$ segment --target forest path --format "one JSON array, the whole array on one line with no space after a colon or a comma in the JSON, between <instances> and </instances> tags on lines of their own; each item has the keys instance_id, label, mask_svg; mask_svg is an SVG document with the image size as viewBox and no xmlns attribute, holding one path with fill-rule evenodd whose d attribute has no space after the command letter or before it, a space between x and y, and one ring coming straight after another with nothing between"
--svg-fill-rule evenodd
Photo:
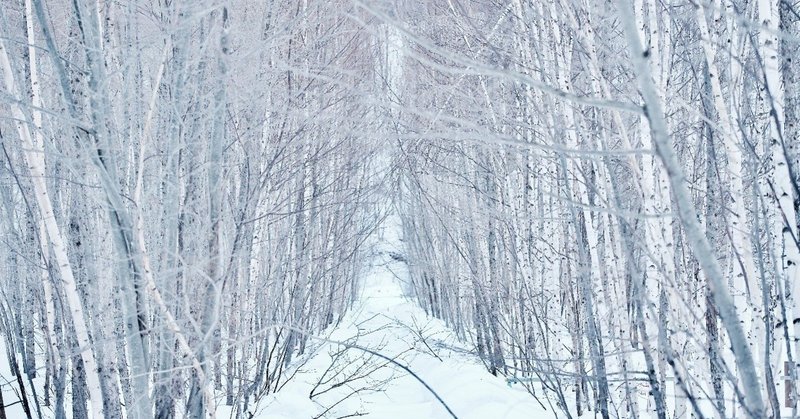
<instances>
[{"instance_id":1,"label":"forest path","mask_svg":"<svg viewBox=\"0 0 800 419\"><path fill-rule=\"evenodd\" d=\"M412 376L398 367L356 348L348 348L330 341L346 342L366 348L391 358L406 366L428 384L460 419L478 419L553 418L553 413L544 409L534 398L519 386L509 387L503 378L492 376L456 337L442 321L431 317L405 295L402 284L409 278L406 263L393 257L402 253L398 221L391 216L374 239L374 256L364 280L360 300L324 338L331 340L314 346L314 350L295 363L296 375L284 388L261 405L262 412L256 417L294 419L315 417L336 418L354 416L385 419L453 418L434 395ZM319 394L309 400L311 392Z\"/></svg>"}]
</instances>

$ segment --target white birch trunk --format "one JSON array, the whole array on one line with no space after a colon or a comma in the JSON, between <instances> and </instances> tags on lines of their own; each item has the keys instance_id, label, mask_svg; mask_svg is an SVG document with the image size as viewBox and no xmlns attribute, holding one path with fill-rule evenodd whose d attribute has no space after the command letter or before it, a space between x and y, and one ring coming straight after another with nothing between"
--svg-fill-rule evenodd
<instances>
[{"instance_id":1,"label":"white birch trunk","mask_svg":"<svg viewBox=\"0 0 800 419\"><path fill-rule=\"evenodd\" d=\"M22 143L23 154L30 174L36 200L51 246L56 265L62 279L69 312L75 331L81 358L85 366L86 384L90 400L91 413L94 418L103 418L103 401L97 364L93 353L87 325L84 316L84 310L67 251L67 247L54 214L53 205L46 186L46 173L43 144L37 144L30 132L26 116L18 103L11 103L12 114L16 120L15 125ZM0 39L0 61L4 74L4 81L9 92L19 92L4 42ZM35 74L36 70L32 68L30 73Z\"/></svg>"},{"instance_id":2,"label":"white birch trunk","mask_svg":"<svg viewBox=\"0 0 800 419\"><path fill-rule=\"evenodd\" d=\"M644 101L644 111L648 119L654 142L659 156L669 176L669 181L676 201L679 218L684 225L687 238L701 267L708 278L721 320L729 335L748 410L748 416L759 419L764 413L764 406L758 377L750 348L717 260L698 221L696 210L691 200L682 170L671 144L660 100L650 72L649 51L644 49L630 10L630 3L626 0L617 0L617 5L624 28L630 54L641 95Z\"/></svg>"},{"instance_id":3,"label":"white birch trunk","mask_svg":"<svg viewBox=\"0 0 800 419\"><path fill-rule=\"evenodd\" d=\"M784 320L787 324L790 342L777 345L777 361L773 371L784 372L784 361L788 360L785 348L792 347L793 362L797 363L800 358L800 344L796 341L800 335L800 300L800 250L797 244L798 232L794 202L794 196L783 134L784 114L784 99L778 46L779 0L758 0L757 5L758 20L762 26L759 35L761 60L766 88L765 106L770 116L766 140L769 144L772 156L772 180L777 207L773 238L776 249L776 258L784 275L782 284L776 285L784 288L788 312ZM791 392L793 398L792 411L796 411L799 392L796 381ZM796 370L790 372L790 376L797 377ZM779 314L777 318L782 319L783 315Z\"/></svg>"},{"instance_id":4,"label":"white birch trunk","mask_svg":"<svg viewBox=\"0 0 800 419\"><path fill-rule=\"evenodd\" d=\"M758 297L760 293L756 279L756 272L752 248L752 243L746 223L745 193L743 179L744 174L741 149L743 145L728 105L725 101L720 81L720 73L715 60L717 51L715 46L719 40L712 39L707 23L705 9L701 1L696 7L696 18L700 28L705 59L711 86L712 99L716 112L719 132L727 159L730 188L733 210L726 218L730 219L730 232L734 251L739 257L739 263L734 263L733 290L734 305L743 311L744 330L754 330L754 336L748 341L754 349L754 365L761 365L761 355L764 338L763 323L761 319L761 310Z\"/></svg>"}]
</instances>

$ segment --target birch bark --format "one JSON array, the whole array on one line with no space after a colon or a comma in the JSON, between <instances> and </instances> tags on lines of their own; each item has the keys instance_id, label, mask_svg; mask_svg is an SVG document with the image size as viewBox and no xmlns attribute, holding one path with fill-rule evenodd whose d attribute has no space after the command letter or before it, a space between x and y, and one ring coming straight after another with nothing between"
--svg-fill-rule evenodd
<instances>
[{"instance_id":1,"label":"birch bark","mask_svg":"<svg viewBox=\"0 0 800 419\"><path fill-rule=\"evenodd\" d=\"M11 104L12 114L16 120L15 126L23 146L23 153L30 174L35 196L43 223L47 232L54 258L62 280L63 286L81 357L85 367L86 379L93 417L100 418L103 414L103 399L97 365L84 315L84 309L68 255L65 241L54 214L53 205L45 183L46 175L43 144L33 139L29 127L29 120L18 103ZM0 40L0 65L3 69L5 85L9 92L19 92L4 41Z\"/></svg>"},{"instance_id":2,"label":"birch bark","mask_svg":"<svg viewBox=\"0 0 800 419\"><path fill-rule=\"evenodd\" d=\"M649 61L651 51L642 47L640 36L635 27L628 0L617 0L618 12L622 21L630 55L639 89L644 102L644 112L647 117L658 155L668 175L677 206L679 219L684 225L687 238L701 267L709 279L712 295L719 310L719 315L729 335L745 398L747 414L754 419L764 415L764 406L758 377L750 348L717 260L698 221L696 209L691 201L681 167L676 157L669 137L659 96L652 79Z\"/></svg>"}]
</instances>

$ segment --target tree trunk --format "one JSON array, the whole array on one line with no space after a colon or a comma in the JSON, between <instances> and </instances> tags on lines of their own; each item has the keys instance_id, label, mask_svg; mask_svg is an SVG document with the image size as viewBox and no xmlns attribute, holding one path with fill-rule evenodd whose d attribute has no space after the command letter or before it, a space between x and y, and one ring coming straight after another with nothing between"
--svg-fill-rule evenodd
<instances>
[{"instance_id":1,"label":"tree trunk","mask_svg":"<svg viewBox=\"0 0 800 419\"><path fill-rule=\"evenodd\" d=\"M630 54L641 95L644 101L644 112L647 117L657 153L669 176L669 181L674 195L680 221L684 224L687 238L699 263L711 285L711 293L723 324L729 335L745 398L747 415L755 419L765 414L761 390L751 351L729 293L716 257L705 236L703 228L699 224L695 207L691 201L681 167L676 157L667 131L661 104L650 74L649 51L643 48L630 11L630 3L626 0L618 0L617 5L624 28Z\"/></svg>"}]
</instances>

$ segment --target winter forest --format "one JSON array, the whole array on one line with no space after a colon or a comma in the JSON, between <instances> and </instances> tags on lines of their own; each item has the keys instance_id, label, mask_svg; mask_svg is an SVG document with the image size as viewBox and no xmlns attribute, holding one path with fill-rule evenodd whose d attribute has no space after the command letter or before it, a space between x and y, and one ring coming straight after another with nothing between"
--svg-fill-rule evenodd
<instances>
[{"instance_id":1,"label":"winter forest","mask_svg":"<svg viewBox=\"0 0 800 419\"><path fill-rule=\"evenodd\" d=\"M800 413L800 1L789 0L0 0L0 419L286 418L796 418Z\"/></svg>"}]
</instances>

